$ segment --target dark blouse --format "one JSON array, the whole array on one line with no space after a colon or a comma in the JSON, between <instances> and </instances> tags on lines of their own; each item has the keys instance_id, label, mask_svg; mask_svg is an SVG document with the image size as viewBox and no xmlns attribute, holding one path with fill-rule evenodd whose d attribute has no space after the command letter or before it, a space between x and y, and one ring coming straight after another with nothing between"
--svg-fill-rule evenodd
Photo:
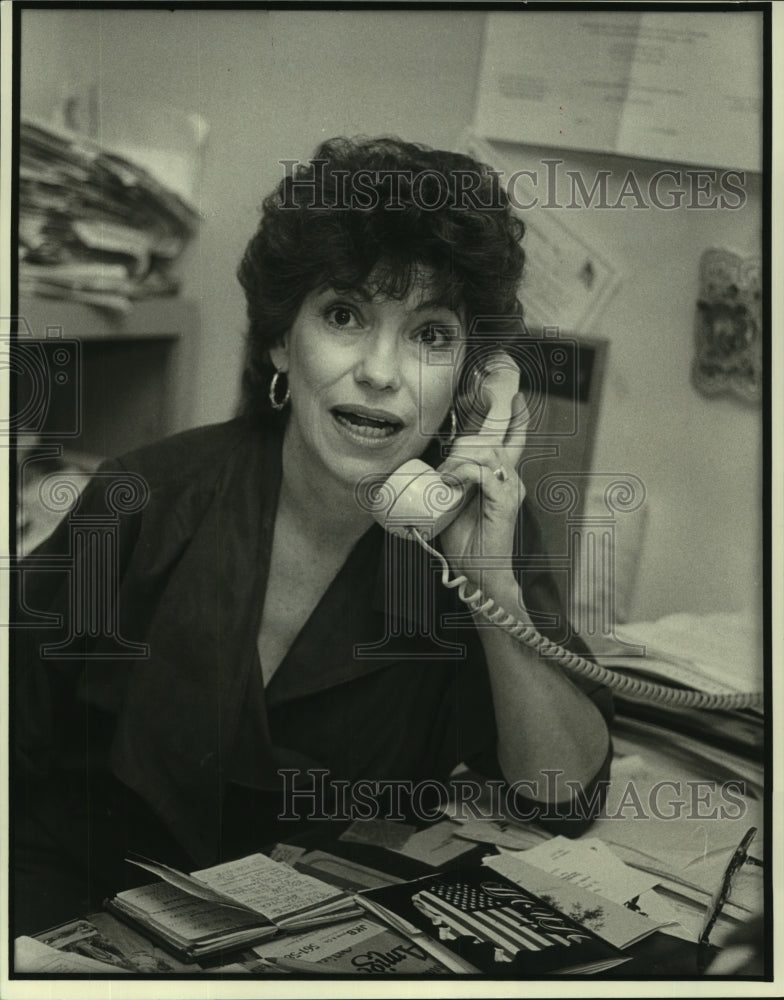
<instances>
[{"instance_id":1,"label":"dark blouse","mask_svg":"<svg viewBox=\"0 0 784 1000\"><path fill-rule=\"evenodd\" d=\"M282 795L283 781L303 791L342 782L444 781L461 761L496 775L494 711L482 646L470 615L417 544L393 539L376 524L359 540L264 690L256 644L267 581L281 470L281 433L275 425L258 428L234 421L181 434L104 466L87 488L77 508L21 567L19 624L14 631L14 733L18 750L13 819L18 869L28 872L65 863L92 871L89 895L119 889L130 877L121 859L129 849L193 868L253 850L291 830L292 798ZM539 536L531 511L524 504L520 550L528 561L519 572L525 601L544 633L557 641L568 636L553 579L539 559ZM613 711L607 690L579 682L609 720ZM87 566L110 566L109 582L90 591ZM104 625L91 636L85 602L103 608ZM578 833L584 824L554 819L555 828ZM313 812L334 815L337 804L328 797ZM311 811L311 797L293 799L299 813ZM595 781L607 779L609 754ZM574 637L569 648L587 652Z\"/></svg>"}]
</instances>

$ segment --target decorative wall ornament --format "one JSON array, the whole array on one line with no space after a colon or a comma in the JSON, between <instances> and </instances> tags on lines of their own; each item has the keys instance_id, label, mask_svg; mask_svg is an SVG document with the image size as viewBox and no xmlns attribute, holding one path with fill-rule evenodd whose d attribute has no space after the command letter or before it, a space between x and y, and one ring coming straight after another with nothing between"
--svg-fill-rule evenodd
<instances>
[{"instance_id":1,"label":"decorative wall ornament","mask_svg":"<svg viewBox=\"0 0 784 1000\"><path fill-rule=\"evenodd\" d=\"M749 402L760 402L762 392L761 260L757 258L744 258L728 250L712 248L703 253L700 264L700 296L698 300L695 328L695 354L692 366L692 382L704 395L713 396L725 393L734 393Z\"/></svg>"}]
</instances>

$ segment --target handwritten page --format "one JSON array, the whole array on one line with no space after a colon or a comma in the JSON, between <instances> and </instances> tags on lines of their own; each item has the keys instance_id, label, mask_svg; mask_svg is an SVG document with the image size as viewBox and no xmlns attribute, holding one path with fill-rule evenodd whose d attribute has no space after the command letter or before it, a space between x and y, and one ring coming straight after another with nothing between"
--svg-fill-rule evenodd
<instances>
[{"instance_id":1,"label":"handwritten page","mask_svg":"<svg viewBox=\"0 0 784 1000\"><path fill-rule=\"evenodd\" d=\"M228 895L211 888L206 882L164 864L140 858L128 858L127 861L156 875L171 885L192 896L215 904L243 909L248 909L245 905Z\"/></svg>"},{"instance_id":2,"label":"handwritten page","mask_svg":"<svg viewBox=\"0 0 784 1000\"><path fill-rule=\"evenodd\" d=\"M658 878L630 867L619 860L603 842L593 839L573 841L563 837L558 837L525 852L525 861L550 873L618 903L625 903L658 883Z\"/></svg>"},{"instance_id":3,"label":"handwritten page","mask_svg":"<svg viewBox=\"0 0 784 1000\"><path fill-rule=\"evenodd\" d=\"M346 900L346 894L312 877L296 871L288 865L276 862L261 854L257 854L193 873L195 877L217 890L237 900L273 921L290 918L306 910L326 904L338 906Z\"/></svg>"},{"instance_id":4,"label":"handwritten page","mask_svg":"<svg viewBox=\"0 0 784 1000\"><path fill-rule=\"evenodd\" d=\"M526 862L520 853L504 852L500 855L485 858L483 864L510 879L597 934L618 948L625 948L641 940L671 921L650 919L581 886L560 878Z\"/></svg>"},{"instance_id":5,"label":"handwritten page","mask_svg":"<svg viewBox=\"0 0 784 1000\"><path fill-rule=\"evenodd\" d=\"M160 882L118 893L116 899L128 907L145 915L152 924L161 926L185 939L192 940L233 931L243 927L263 926L266 922L259 914L246 908L230 907L184 893L181 889L166 882Z\"/></svg>"}]
</instances>

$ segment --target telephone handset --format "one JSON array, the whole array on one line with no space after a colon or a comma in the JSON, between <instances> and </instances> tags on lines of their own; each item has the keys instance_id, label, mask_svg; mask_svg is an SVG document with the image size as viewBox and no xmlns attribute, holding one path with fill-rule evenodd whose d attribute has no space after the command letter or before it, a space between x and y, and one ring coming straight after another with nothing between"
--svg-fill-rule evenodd
<instances>
[{"instance_id":1,"label":"telephone handset","mask_svg":"<svg viewBox=\"0 0 784 1000\"><path fill-rule=\"evenodd\" d=\"M762 693L716 694L695 690L672 687L614 671L569 651L545 638L530 624L519 620L477 589L469 594L467 578L462 575L450 580L450 569L445 557L428 543L457 517L469 495L456 479L444 477L419 459L412 459L396 470L376 492L373 515L387 531L405 538L413 538L441 564L443 585L449 589L457 588L458 596L474 613L480 613L490 622L511 634L517 641L554 660L570 671L604 685L631 700L662 703L674 706L712 710L757 707L762 703ZM519 388L519 371L509 355L500 353L493 356L479 375L481 382L479 389L489 407L481 431L491 433L495 426L503 433L511 417L512 401Z\"/></svg>"},{"instance_id":2,"label":"telephone handset","mask_svg":"<svg viewBox=\"0 0 784 1000\"><path fill-rule=\"evenodd\" d=\"M434 538L457 517L470 495L454 477L443 476L419 459L412 459L399 467L379 490L373 515L387 531L410 539L413 529ZM519 369L513 360L505 353L497 353L485 362L482 369L476 372L475 393L482 398L487 413L475 443L482 445L484 437L497 429L502 439L512 417L512 402L519 389ZM474 436L468 435L461 438L461 443L471 442Z\"/></svg>"}]
</instances>

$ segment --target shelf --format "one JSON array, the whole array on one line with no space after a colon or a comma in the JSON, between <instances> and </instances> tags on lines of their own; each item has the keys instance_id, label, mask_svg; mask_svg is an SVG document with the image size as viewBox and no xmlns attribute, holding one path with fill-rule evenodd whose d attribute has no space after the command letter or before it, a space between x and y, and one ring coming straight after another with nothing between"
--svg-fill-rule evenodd
<instances>
[{"instance_id":1,"label":"shelf","mask_svg":"<svg viewBox=\"0 0 784 1000\"><path fill-rule=\"evenodd\" d=\"M61 328L63 338L76 338L80 340L131 339L186 336L198 327L198 306L185 298L163 296L138 300L128 315L116 315L92 306L67 300L21 296L19 302L20 336L32 335L34 339L47 339L47 328Z\"/></svg>"},{"instance_id":2,"label":"shelf","mask_svg":"<svg viewBox=\"0 0 784 1000\"><path fill-rule=\"evenodd\" d=\"M197 303L177 297L158 297L138 301L128 315L120 316L74 301L22 296L18 305L19 333L14 364L17 392L16 412L24 415L15 429L41 440L105 457L118 455L192 425L191 388L195 382L199 316Z\"/></svg>"}]
</instances>

